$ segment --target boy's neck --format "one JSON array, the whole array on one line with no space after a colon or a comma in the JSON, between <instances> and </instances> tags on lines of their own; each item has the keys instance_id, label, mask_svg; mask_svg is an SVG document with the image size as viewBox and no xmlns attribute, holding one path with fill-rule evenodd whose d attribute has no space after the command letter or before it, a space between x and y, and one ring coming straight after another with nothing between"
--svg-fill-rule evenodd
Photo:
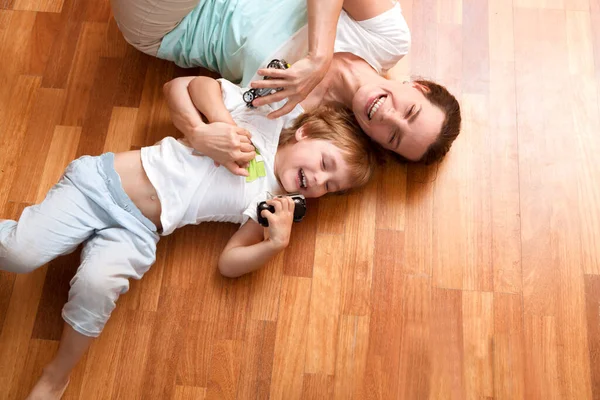
<instances>
[{"instance_id":1,"label":"boy's neck","mask_svg":"<svg viewBox=\"0 0 600 400\"><path fill-rule=\"evenodd\" d=\"M372 80L374 76L380 78L376 71L365 61L359 57L349 53L337 53L334 56L327 73L323 79L302 103L303 108L308 111L315 109L322 104L337 104L342 105L348 108L352 108L353 97L360 87L368 80Z\"/></svg>"}]
</instances>

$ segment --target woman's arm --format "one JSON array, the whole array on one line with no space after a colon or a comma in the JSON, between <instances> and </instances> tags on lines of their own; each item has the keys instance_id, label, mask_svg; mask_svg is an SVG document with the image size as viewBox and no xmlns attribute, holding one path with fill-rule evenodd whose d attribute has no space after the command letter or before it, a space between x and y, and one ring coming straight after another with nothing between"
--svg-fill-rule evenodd
<instances>
[{"instance_id":1,"label":"woman's arm","mask_svg":"<svg viewBox=\"0 0 600 400\"><path fill-rule=\"evenodd\" d=\"M247 172L242 166L255 157L254 149L250 141L250 134L245 130L234 125L230 115L223 103L220 86L214 79L206 77L181 77L166 83L163 89L174 125L182 132L193 148L224 166L234 174L246 176ZM194 104L190 90L192 84L191 92L202 109L198 109ZM202 113L206 117L210 124L205 124L202 119ZM204 99L213 102L214 108ZM204 83L208 84L205 89Z\"/></svg>"},{"instance_id":2,"label":"woman's arm","mask_svg":"<svg viewBox=\"0 0 600 400\"><path fill-rule=\"evenodd\" d=\"M275 207L275 213L271 213L267 210L262 211L263 216L267 218L269 225L265 236L265 229L254 220L250 220L241 227L231 238L220 256L218 267L222 275L233 278L253 271L263 266L288 245L293 222L294 202L290 197L285 196L272 199L266 202Z\"/></svg>"},{"instance_id":3,"label":"woman's arm","mask_svg":"<svg viewBox=\"0 0 600 400\"><path fill-rule=\"evenodd\" d=\"M308 55L294 64L288 69L277 75L283 81L279 87L284 87L283 91L257 99L252 103L256 106L272 103L287 98L287 103L281 108L269 114L269 118L277 118L292 111L294 107L307 97L310 92L320 83L327 71L332 60L338 19L342 8L343 0L307 0L308 16L309 46ZM255 88L269 87L267 81L261 80L252 82L251 86ZM272 71L265 68L258 71L258 75L269 76Z\"/></svg>"}]
</instances>

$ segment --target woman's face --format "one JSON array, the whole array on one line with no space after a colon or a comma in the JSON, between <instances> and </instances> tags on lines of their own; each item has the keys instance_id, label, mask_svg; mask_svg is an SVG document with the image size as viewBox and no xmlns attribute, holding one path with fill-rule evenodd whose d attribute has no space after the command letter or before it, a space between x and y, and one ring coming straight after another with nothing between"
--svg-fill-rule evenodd
<instances>
[{"instance_id":1,"label":"woman's face","mask_svg":"<svg viewBox=\"0 0 600 400\"><path fill-rule=\"evenodd\" d=\"M393 151L410 160L419 160L428 148L437 138L440 133L445 116L442 110L430 102L423 94L428 92L428 88L415 82L407 82L403 83L382 78L378 83L362 85L353 97L352 106L353 111L362 129L374 140L385 148Z\"/></svg>"}]
</instances>

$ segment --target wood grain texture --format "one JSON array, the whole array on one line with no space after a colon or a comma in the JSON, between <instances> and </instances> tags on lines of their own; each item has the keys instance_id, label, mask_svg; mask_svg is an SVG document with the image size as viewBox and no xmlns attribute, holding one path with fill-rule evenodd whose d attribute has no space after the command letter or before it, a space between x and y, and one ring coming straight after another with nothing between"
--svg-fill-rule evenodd
<instances>
[{"instance_id":1,"label":"wood grain texture","mask_svg":"<svg viewBox=\"0 0 600 400\"><path fill-rule=\"evenodd\" d=\"M292 245L261 270L237 280L222 278L215 267L220 253L237 226L211 223L183 228L159 241L156 264L121 299L104 331L74 371L64 399L382 399L600 399L600 298L600 165L597 160L600 149L600 0L399 0L412 35L411 51L387 75L400 82L416 77L434 80L448 87L460 99L464 128L444 162L429 166L384 164L364 190L310 201L307 219L294 226ZM151 145L166 136L180 136L171 123L161 86L173 77L209 73L199 68L186 70L141 53L125 42L111 13L109 0L2 0L0 8L0 218L18 219L24 208L41 201L72 159L82 155L124 151ZM80 257L77 251L25 276L0 271L0 400L24 398L56 350L63 325L60 313Z\"/></svg>"}]
</instances>

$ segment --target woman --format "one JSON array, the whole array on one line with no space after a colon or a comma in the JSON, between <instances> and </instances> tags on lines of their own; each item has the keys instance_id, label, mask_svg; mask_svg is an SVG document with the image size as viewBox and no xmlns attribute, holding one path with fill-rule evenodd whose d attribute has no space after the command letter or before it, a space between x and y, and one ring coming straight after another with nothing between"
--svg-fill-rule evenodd
<instances>
[{"instance_id":1,"label":"woman","mask_svg":"<svg viewBox=\"0 0 600 400\"><path fill-rule=\"evenodd\" d=\"M429 162L439 159L446 153L460 129L460 111L457 101L443 87L427 81L402 84L379 76L393 66L409 49L410 35L399 4L388 0L276 0L183 0L179 1L133 0L111 0L115 18L127 41L148 54L171 60L184 67L202 66L220 72L222 76L243 86L285 88L279 92L253 101L256 106L288 99L270 116L274 118L292 112L309 111L323 104L339 103L353 109L361 126L373 140L409 160ZM242 163L255 157L249 141L240 131L222 126L206 127L196 123L198 116L194 109L171 107L175 124L186 136L197 150L234 170L232 161ZM282 58L293 64L289 70L255 70L266 65L273 58ZM168 90L181 90L180 96L187 96L187 88L171 85ZM275 78L270 80L260 80L260 75Z\"/></svg>"}]
</instances>

